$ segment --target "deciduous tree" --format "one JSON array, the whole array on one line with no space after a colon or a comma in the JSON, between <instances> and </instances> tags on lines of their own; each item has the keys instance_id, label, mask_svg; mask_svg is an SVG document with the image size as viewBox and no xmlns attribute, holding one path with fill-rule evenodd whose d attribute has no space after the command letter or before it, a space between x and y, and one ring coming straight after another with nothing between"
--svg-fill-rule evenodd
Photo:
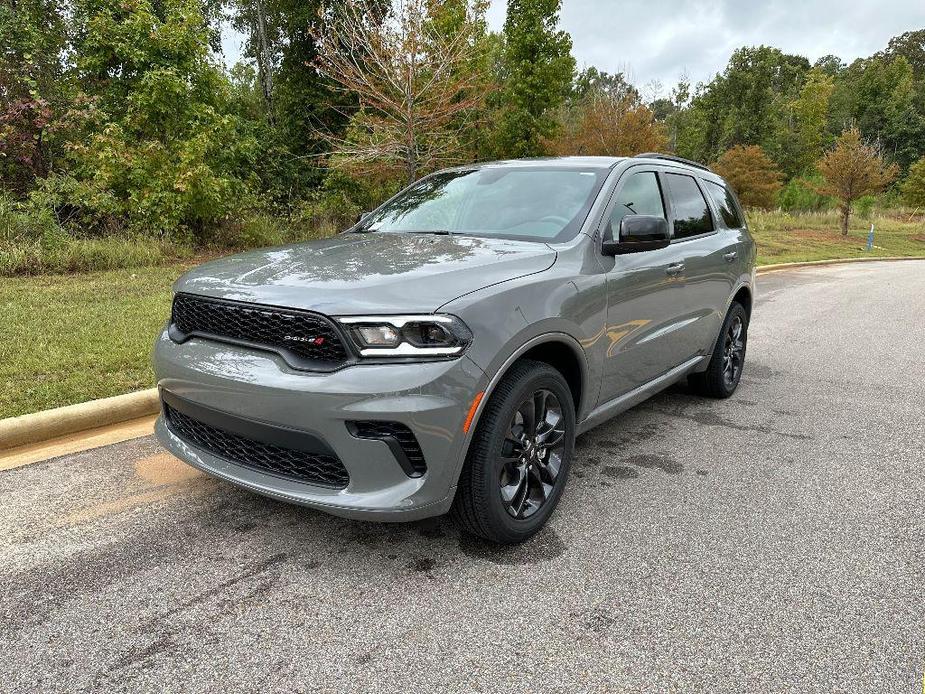
<instances>
[{"instance_id":1,"label":"deciduous tree","mask_svg":"<svg viewBox=\"0 0 925 694\"><path fill-rule=\"evenodd\" d=\"M875 148L863 142L860 131L855 127L843 132L836 142L835 147L818 162L817 167L826 182L818 188L818 192L836 198L839 202L839 209L841 213L841 230L843 235L847 235L850 215L853 203L863 196L880 192L896 177L899 168L894 164L886 164Z\"/></svg>"},{"instance_id":2,"label":"deciduous tree","mask_svg":"<svg viewBox=\"0 0 925 694\"><path fill-rule=\"evenodd\" d=\"M793 136L788 139L792 149L786 158L790 174L801 174L811 168L824 152L827 138L827 123L829 102L834 89L834 78L815 68L808 73L807 78L798 96L789 104L789 117L787 121L787 132ZM784 145L783 150L790 149Z\"/></svg>"},{"instance_id":3,"label":"deciduous tree","mask_svg":"<svg viewBox=\"0 0 925 694\"><path fill-rule=\"evenodd\" d=\"M653 112L630 93L612 96L608 93L599 91L590 94L572 107L564 110L563 119L555 136L544 143L550 154L559 156L578 155L629 156L644 152L661 151L667 148L668 140L664 124L656 122Z\"/></svg>"},{"instance_id":4,"label":"deciduous tree","mask_svg":"<svg viewBox=\"0 0 925 694\"><path fill-rule=\"evenodd\" d=\"M478 28L483 26L484 3L466 2L466 18L455 31L447 32L445 24L436 25L427 0L399 0L383 10L377 0L348 0L340 6L324 10L312 31L318 53L316 69L343 91L357 96L360 109L352 115L346 134L325 133L331 149L333 165L356 171L370 170L386 174L399 172L408 183L416 179L421 172L465 159L460 133L472 124L469 116L477 113L484 99L483 76L470 68L474 61Z\"/></svg>"},{"instance_id":5,"label":"deciduous tree","mask_svg":"<svg viewBox=\"0 0 925 694\"><path fill-rule=\"evenodd\" d=\"M501 89L498 100L500 114L496 138L496 155L503 157L529 157L543 154L543 139L551 136L556 126L555 113L569 95L575 69L575 61L571 54L572 43L570 35L558 28L561 0L508 0L507 15L503 31L504 44L502 58Z\"/></svg>"},{"instance_id":6,"label":"deciduous tree","mask_svg":"<svg viewBox=\"0 0 925 694\"><path fill-rule=\"evenodd\" d=\"M743 205L747 207L771 208L776 206L778 194L781 188L782 174L760 146L735 146L725 152L712 166L714 171L725 178L737 193Z\"/></svg>"}]
</instances>

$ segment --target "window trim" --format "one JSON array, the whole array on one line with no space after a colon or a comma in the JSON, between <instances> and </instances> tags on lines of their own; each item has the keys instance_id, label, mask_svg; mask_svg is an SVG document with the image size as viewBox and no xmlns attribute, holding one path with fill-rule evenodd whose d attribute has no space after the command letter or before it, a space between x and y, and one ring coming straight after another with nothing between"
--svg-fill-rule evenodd
<instances>
[{"instance_id":1,"label":"window trim","mask_svg":"<svg viewBox=\"0 0 925 694\"><path fill-rule=\"evenodd\" d=\"M663 190L669 191L666 195L671 206L669 222L671 239L670 244L672 245L689 241L702 239L717 234L720 230L717 225L715 213L712 208L712 202L708 192L703 188L704 184L699 177L688 171L674 168L666 168L659 172L659 177L670 175L674 175L685 176L693 179L704 200L708 214L711 222L712 230L708 232L704 232L696 235L679 238L675 236L674 217L674 211L670 191L667 180L662 183Z\"/></svg>"}]
</instances>

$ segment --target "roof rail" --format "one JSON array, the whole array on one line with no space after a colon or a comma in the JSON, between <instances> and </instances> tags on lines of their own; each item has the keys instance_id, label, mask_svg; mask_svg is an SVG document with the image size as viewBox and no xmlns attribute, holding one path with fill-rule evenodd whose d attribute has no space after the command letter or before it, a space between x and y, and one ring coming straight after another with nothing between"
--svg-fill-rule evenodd
<instances>
[{"instance_id":1,"label":"roof rail","mask_svg":"<svg viewBox=\"0 0 925 694\"><path fill-rule=\"evenodd\" d=\"M713 172L707 165L673 155L654 152L636 154L633 158L644 158L664 160L683 164L703 170Z\"/></svg>"}]
</instances>

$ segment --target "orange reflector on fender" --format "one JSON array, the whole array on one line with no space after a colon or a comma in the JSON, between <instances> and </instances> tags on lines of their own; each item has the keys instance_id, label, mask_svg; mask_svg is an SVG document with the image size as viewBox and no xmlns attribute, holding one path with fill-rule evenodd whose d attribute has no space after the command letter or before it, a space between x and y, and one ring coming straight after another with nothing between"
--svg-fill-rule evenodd
<instances>
[{"instance_id":1,"label":"orange reflector on fender","mask_svg":"<svg viewBox=\"0 0 925 694\"><path fill-rule=\"evenodd\" d=\"M471 405L464 423L463 428L464 433L468 433L478 407L484 395L484 391L477 393Z\"/></svg>"}]
</instances>

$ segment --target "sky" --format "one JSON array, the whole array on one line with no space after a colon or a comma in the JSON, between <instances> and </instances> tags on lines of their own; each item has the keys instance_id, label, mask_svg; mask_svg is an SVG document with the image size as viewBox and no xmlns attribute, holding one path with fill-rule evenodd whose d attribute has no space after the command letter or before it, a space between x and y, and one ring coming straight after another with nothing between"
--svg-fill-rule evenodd
<instances>
[{"instance_id":1,"label":"sky","mask_svg":"<svg viewBox=\"0 0 925 694\"><path fill-rule=\"evenodd\" d=\"M733 50L744 45L768 45L808 57L811 61L828 54L838 55L846 62L872 54L885 47L890 37L907 31L925 28L925 0L770 0L763 2L744 0L562 0L561 26L573 36L573 50L579 69L592 65L608 72L624 72L637 87L660 81L665 94L684 72L693 82L708 81L724 68ZM226 60L233 62L240 53L241 37L226 29L222 38ZM504 23L506 0L493 0L488 16L491 27L499 31ZM653 98L657 93L642 89L645 97Z\"/></svg>"}]
</instances>

